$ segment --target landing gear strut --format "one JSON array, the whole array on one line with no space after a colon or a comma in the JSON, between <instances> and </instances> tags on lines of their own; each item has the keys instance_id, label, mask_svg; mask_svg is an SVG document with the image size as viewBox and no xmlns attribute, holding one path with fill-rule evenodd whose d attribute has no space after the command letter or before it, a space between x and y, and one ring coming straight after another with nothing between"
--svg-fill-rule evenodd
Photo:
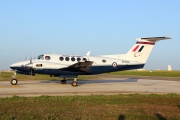
<instances>
[{"instance_id":1,"label":"landing gear strut","mask_svg":"<svg viewBox=\"0 0 180 120\"><path fill-rule=\"evenodd\" d=\"M13 76L12 77L11 84L13 85L17 85L18 81L16 78L16 71L15 71Z\"/></svg>"},{"instance_id":2,"label":"landing gear strut","mask_svg":"<svg viewBox=\"0 0 180 120\"><path fill-rule=\"evenodd\" d=\"M77 79L78 78L74 78L74 82L73 80L72 85L74 87L77 87L78 84Z\"/></svg>"},{"instance_id":3,"label":"landing gear strut","mask_svg":"<svg viewBox=\"0 0 180 120\"><path fill-rule=\"evenodd\" d=\"M62 84L66 84L66 82L65 78L62 80L61 81Z\"/></svg>"}]
</instances>

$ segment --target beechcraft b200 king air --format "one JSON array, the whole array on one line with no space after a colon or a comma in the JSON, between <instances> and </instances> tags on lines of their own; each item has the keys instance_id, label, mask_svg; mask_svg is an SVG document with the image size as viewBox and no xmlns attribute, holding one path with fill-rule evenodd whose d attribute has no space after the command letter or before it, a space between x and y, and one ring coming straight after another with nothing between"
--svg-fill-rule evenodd
<instances>
[{"instance_id":1,"label":"beechcraft b200 king air","mask_svg":"<svg viewBox=\"0 0 180 120\"><path fill-rule=\"evenodd\" d=\"M16 78L16 73L28 75L42 74L46 74L51 76L63 78L61 81L62 84L66 84L66 78L74 78L74 81L72 82L72 86L76 87L78 84L77 79L78 75L89 75L105 73L119 71L137 69L142 69L144 66L156 42L160 41L161 40L172 39L169 37L150 37L148 38L137 38L137 42L136 43L127 53L128 54L105 55L97 56L90 56L90 55L89 51L86 56L73 55L51 54L44 54L40 55L36 58L29 61L24 61L13 64L9 67L15 71L15 74L11 82L12 85L15 85L19 82Z\"/></svg>"}]
</instances>

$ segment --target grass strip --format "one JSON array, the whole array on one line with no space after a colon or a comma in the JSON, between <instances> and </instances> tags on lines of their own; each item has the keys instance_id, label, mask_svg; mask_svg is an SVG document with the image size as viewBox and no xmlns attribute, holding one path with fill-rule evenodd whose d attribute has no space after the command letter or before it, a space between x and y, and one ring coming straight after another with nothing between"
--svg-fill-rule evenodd
<instances>
[{"instance_id":1,"label":"grass strip","mask_svg":"<svg viewBox=\"0 0 180 120\"><path fill-rule=\"evenodd\" d=\"M52 97L48 96L34 97L19 97L15 96L10 98L0 98L0 119L20 119L24 120L31 119L35 120L42 119L54 120L58 119L65 120L97 120L101 119L110 120L142 120L146 119L151 120L180 120L180 95L174 94L161 95L153 94L148 95L140 94L130 94L126 95L120 94L118 95L111 95L107 96L103 95L78 96L56 96Z\"/></svg>"}]
</instances>

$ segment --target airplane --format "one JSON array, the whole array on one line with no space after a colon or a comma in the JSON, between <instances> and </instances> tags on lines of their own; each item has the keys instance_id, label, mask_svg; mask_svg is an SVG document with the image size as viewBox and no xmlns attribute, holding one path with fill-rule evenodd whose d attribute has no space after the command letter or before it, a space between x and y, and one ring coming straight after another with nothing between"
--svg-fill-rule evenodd
<instances>
[{"instance_id":1,"label":"airplane","mask_svg":"<svg viewBox=\"0 0 180 120\"><path fill-rule=\"evenodd\" d=\"M96 56L90 56L90 51L84 56L78 55L74 55L52 54L44 54L40 55L36 58L29 61L24 61L20 62L10 65L10 68L14 70L15 71L12 81L11 79L11 84L13 85L17 85L18 81L16 78L16 73L35 76L33 75L38 74L46 74L51 76L52 77L59 77L64 79L60 81L62 84L66 84L66 78L73 78L72 86L74 87L78 86L78 82L77 81L78 75L91 75L104 73L120 71L136 69L142 69L144 66L156 42L160 41L161 40L172 39L169 37L150 37L146 38L137 38L137 41L135 45L125 54L104 55Z\"/></svg>"}]
</instances>

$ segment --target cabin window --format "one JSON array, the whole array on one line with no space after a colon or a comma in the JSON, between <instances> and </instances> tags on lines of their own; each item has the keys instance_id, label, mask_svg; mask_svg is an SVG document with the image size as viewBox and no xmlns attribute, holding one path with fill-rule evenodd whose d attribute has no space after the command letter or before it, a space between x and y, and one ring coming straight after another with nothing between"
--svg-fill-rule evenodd
<instances>
[{"instance_id":1,"label":"cabin window","mask_svg":"<svg viewBox=\"0 0 180 120\"><path fill-rule=\"evenodd\" d=\"M106 63L106 60L102 60L103 63Z\"/></svg>"},{"instance_id":2,"label":"cabin window","mask_svg":"<svg viewBox=\"0 0 180 120\"><path fill-rule=\"evenodd\" d=\"M74 57L70 59L72 60L70 61L73 61L74 63L75 59Z\"/></svg>"},{"instance_id":3,"label":"cabin window","mask_svg":"<svg viewBox=\"0 0 180 120\"><path fill-rule=\"evenodd\" d=\"M61 62L62 61L64 60L64 57L61 57L59 58Z\"/></svg>"},{"instance_id":4,"label":"cabin window","mask_svg":"<svg viewBox=\"0 0 180 120\"><path fill-rule=\"evenodd\" d=\"M83 58L83 61L87 61L87 59L85 58Z\"/></svg>"},{"instance_id":5,"label":"cabin window","mask_svg":"<svg viewBox=\"0 0 180 120\"><path fill-rule=\"evenodd\" d=\"M81 58L77 58L78 63L80 60L81 62Z\"/></svg>"},{"instance_id":6,"label":"cabin window","mask_svg":"<svg viewBox=\"0 0 180 120\"><path fill-rule=\"evenodd\" d=\"M46 61L47 60L50 60L52 58L49 56L45 56Z\"/></svg>"},{"instance_id":7,"label":"cabin window","mask_svg":"<svg viewBox=\"0 0 180 120\"><path fill-rule=\"evenodd\" d=\"M69 57L66 57L65 60L68 61L69 61Z\"/></svg>"}]
</instances>

